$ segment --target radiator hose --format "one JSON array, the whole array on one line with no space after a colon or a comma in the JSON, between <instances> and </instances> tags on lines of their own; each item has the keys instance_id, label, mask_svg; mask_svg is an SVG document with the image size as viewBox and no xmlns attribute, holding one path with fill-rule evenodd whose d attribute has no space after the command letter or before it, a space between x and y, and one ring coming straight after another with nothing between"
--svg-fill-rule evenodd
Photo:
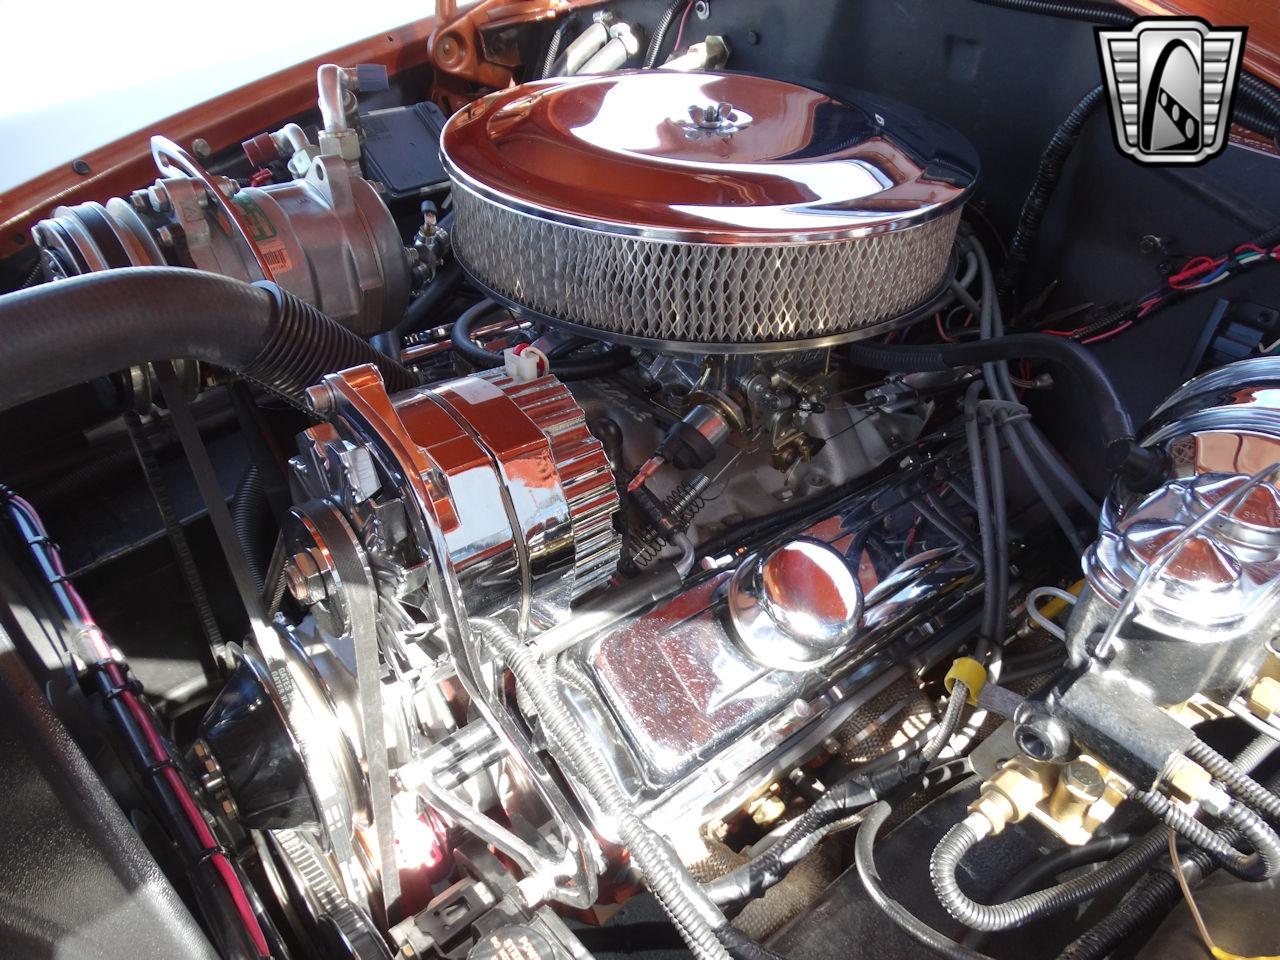
<instances>
[{"instance_id":1,"label":"radiator hose","mask_svg":"<svg viewBox=\"0 0 1280 960\"><path fill-rule=\"evenodd\" d=\"M414 374L320 312L317 308L268 282L253 284L202 271L167 267L137 267L90 273L0 296L0 327L6 346L0 353L0 411L93 378L154 361L191 359L221 367L269 389L298 406L306 407L305 390L328 373L371 362L380 369L389 393L417 385Z\"/></svg>"}]
</instances>

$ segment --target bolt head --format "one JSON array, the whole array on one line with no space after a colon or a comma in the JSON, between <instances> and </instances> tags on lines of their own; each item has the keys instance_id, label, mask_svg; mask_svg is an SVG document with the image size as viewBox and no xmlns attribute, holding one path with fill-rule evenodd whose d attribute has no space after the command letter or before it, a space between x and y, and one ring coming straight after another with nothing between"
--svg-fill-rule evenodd
<instances>
[{"instance_id":1,"label":"bolt head","mask_svg":"<svg viewBox=\"0 0 1280 960\"><path fill-rule=\"evenodd\" d=\"M147 188L146 192L150 203L151 209L156 213L166 213L170 208L171 204L166 189L158 183Z\"/></svg>"},{"instance_id":2,"label":"bolt head","mask_svg":"<svg viewBox=\"0 0 1280 960\"><path fill-rule=\"evenodd\" d=\"M322 563L322 558L312 549L300 551L291 558L285 569L286 586L292 596L300 605L310 606L325 600L328 595L325 579L325 569L328 563Z\"/></svg>"},{"instance_id":3,"label":"bolt head","mask_svg":"<svg viewBox=\"0 0 1280 960\"><path fill-rule=\"evenodd\" d=\"M309 405L313 413L321 417L328 415L334 409L335 399L333 392L327 384L321 383L308 387L306 392Z\"/></svg>"},{"instance_id":4,"label":"bolt head","mask_svg":"<svg viewBox=\"0 0 1280 960\"><path fill-rule=\"evenodd\" d=\"M1075 760L1064 765L1059 776L1065 789L1074 797L1091 802L1101 798L1105 790L1105 783L1101 774L1095 766L1082 760Z\"/></svg>"}]
</instances>

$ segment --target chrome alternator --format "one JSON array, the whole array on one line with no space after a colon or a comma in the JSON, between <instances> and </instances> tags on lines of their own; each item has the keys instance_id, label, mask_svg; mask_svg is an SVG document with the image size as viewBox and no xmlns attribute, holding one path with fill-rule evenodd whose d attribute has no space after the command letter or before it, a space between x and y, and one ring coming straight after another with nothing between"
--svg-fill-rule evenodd
<instances>
[{"instance_id":1,"label":"chrome alternator","mask_svg":"<svg viewBox=\"0 0 1280 960\"><path fill-rule=\"evenodd\" d=\"M331 420L306 432L303 454L295 463L301 487L308 496L337 503L357 530L384 588L387 577L399 581L393 592L410 596L427 557L442 588L468 617L511 614L517 631L549 626L566 616L571 602L610 578L616 567L621 540L611 524L619 498L602 444L587 429L583 412L564 385L550 375L520 384L496 370L388 397L374 368L368 367L329 376L311 392L314 405ZM442 613L434 604L423 600L424 613Z\"/></svg>"}]
</instances>

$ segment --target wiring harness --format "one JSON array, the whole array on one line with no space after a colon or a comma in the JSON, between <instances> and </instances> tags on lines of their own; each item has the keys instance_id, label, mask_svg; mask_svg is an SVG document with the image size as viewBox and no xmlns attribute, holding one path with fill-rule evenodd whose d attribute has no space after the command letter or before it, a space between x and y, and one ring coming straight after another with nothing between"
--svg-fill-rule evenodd
<instances>
[{"instance_id":1,"label":"wiring harness","mask_svg":"<svg viewBox=\"0 0 1280 960\"><path fill-rule=\"evenodd\" d=\"M1072 340L1087 345L1111 339L1160 310L1189 296L1224 282L1242 273L1263 265L1280 261L1280 225L1254 240L1237 245L1228 253L1217 256L1199 255L1188 260L1161 285L1149 291L1136 301L1114 308L1085 324L1071 329L1045 329L1041 332ZM1274 342L1262 351L1267 352L1276 347Z\"/></svg>"}]
</instances>

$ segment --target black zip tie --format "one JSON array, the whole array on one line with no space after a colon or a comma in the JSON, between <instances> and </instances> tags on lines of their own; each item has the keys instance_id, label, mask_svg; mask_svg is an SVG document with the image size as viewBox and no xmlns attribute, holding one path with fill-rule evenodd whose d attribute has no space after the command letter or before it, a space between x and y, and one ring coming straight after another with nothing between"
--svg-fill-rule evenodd
<instances>
[{"instance_id":1,"label":"black zip tie","mask_svg":"<svg viewBox=\"0 0 1280 960\"><path fill-rule=\"evenodd\" d=\"M220 855L228 859L230 859L226 850L219 846L211 848L203 848L195 860L193 866L196 867L203 867L214 857Z\"/></svg>"},{"instance_id":2,"label":"black zip tie","mask_svg":"<svg viewBox=\"0 0 1280 960\"><path fill-rule=\"evenodd\" d=\"M124 696L127 692L135 696L140 696L140 688L134 688L131 684L127 683L125 685L112 688L102 694L104 698L109 702L117 700Z\"/></svg>"}]
</instances>

